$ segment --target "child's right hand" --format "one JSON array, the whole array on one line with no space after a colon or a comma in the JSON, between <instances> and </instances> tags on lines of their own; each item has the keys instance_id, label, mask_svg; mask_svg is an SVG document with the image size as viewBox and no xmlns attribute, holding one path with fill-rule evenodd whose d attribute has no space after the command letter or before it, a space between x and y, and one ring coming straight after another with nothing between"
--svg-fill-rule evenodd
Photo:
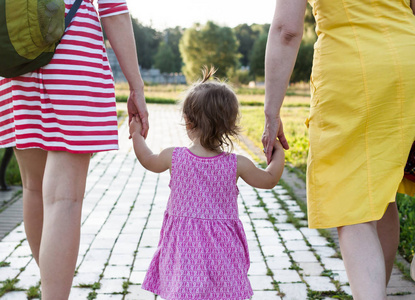
<instances>
[{"instance_id":1,"label":"child's right hand","mask_svg":"<svg viewBox=\"0 0 415 300\"><path fill-rule=\"evenodd\" d=\"M130 124L129 125L129 129L130 137L132 137L134 133L139 132L137 133L141 134L142 126L141 121L136 119L139 119L134 116L131 120Z\"/></svg>"},{"instance_id":2,"label":"child's right hand","mask_svg":"<svg viewBox=\"0 0 415 300\"><path fill-rule=\"evenodd\" d=\"M284 149L282 143L277 139L276 139L273 146L271 161L270 162L276 158L276 157L280 155L285 156Z\"/></svg>"}]
</instances>

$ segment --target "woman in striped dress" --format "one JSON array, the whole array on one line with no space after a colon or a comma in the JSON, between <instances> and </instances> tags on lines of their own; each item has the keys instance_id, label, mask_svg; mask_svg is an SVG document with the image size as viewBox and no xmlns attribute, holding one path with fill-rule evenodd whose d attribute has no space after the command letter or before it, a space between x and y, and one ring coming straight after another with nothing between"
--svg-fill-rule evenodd
<instances>
[{"instance_id":1,"label":"woman in striped dress","mask_svg":"<svg viewBox=\"0 0 415 300\"><path fill-rule=\"evenodd\" d=\"M46 66L32 72L10 79L0 79L0 147L14 147L21 173L23 185L24 223L27 236L33 255L40 268L42 288L42 299L67 299L69 295L79 247L81 211L89 162L92 153L109 150L116 150L118 146L114 84L103 41L103 37L97 12L91 0L84 0L62 39L51 62ZM130 94L128 102L129 118L137 114L144 125L142 135L146 137L148 129L148 115L143 92L143 82L139 72L134 39L130 18L125 0L98 0L98 11L104 28L130 86ZM75 0L64 0L67 13Z\"/></svg>"}]
</instances>

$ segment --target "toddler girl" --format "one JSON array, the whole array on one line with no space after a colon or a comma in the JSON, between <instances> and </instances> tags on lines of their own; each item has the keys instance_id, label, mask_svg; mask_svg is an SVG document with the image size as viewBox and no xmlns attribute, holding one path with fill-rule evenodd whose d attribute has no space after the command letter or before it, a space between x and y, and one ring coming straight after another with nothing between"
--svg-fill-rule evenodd
<instances>
[{"instance_id":1,"label":"toddler girl","mask_svg":"<svg viewBox=\"0 0 415 300\"><path fill-rule=\"evenodd\" d=\"M195 299L228 300L250 299L253 293L247 275L250 263L246 238L241 221L238 218L238 208L237 204L238 190L236 183L239 176L251 186L259 188L274 188L283 172L284 154L281 144L276 140L272 160L266 170L259 169L246 157L225 152L225 148L232 147L231 137L237 135L238 103L236 95L226 84L215 81L207 81L215 73L215 69L203 70L204 79L193 85L189 90L183 104L183 112L187 133L192 143L189 148L167 148L159 154L153 154L146 144L141 132L141 125L134 117L130 124L130 130L136 155L142 165L151 172L162 172L169 169L171 173L170 187L171 191L164 217L158 248L155 253L141 288L157 294L164 299L173 300Z\"/></svg>"}]
</instances>

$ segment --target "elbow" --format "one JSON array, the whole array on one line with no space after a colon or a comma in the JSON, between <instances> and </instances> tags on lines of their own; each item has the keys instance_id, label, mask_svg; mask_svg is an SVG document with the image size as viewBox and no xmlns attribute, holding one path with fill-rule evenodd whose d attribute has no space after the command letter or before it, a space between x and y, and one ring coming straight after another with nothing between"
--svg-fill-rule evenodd
<instances>
[{"instance_id":1,"label":"elbow","mask_svg":"<svg viewBox=\"0 0 415 300\"><path fill-rule=\"evenodd\" d=\"M297 26L289 25L283 23L279 23L274 26L271 29L272 32L277 35L282 45L296 45L300 43L302 39L303 33L303 29L301 26Z\"/></svg>"},{"instance_id":2,"label":"elbow","mask_svg":"<svg viewBox=\"0 0 415 300\"><path fill-rule=\"evenodd\" d=\"M272 189L278 184L280 177L281 176L270 176L266 182L264 182L264 184L263 188L266 189Z\"/></svg>"}]
</instances>

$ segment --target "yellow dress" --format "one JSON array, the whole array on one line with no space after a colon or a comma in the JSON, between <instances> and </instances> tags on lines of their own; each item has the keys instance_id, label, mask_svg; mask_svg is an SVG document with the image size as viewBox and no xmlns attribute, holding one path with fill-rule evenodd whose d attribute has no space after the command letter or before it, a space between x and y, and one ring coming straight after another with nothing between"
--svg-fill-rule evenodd
<instances>
[{"instance_id":1,"label":"yellow dress","mask_svg":"<svg viewBox=\"0 0 415 300\"><path fill-rule=\"evenodd\" d=\"M310 0L316 20L318 39L316 43L311 81L311 89L312 93L310 115L307 121L310 135L310 149L308 161L307 184L309 224L310 228L323 228L336 227L378 220L382 217L389 203L394 202L397 191L414 195L415 184L403 180L403 170L412 144L415 139L415 17L410 7L410 0Z\"/></svg>"}]
</instances>

